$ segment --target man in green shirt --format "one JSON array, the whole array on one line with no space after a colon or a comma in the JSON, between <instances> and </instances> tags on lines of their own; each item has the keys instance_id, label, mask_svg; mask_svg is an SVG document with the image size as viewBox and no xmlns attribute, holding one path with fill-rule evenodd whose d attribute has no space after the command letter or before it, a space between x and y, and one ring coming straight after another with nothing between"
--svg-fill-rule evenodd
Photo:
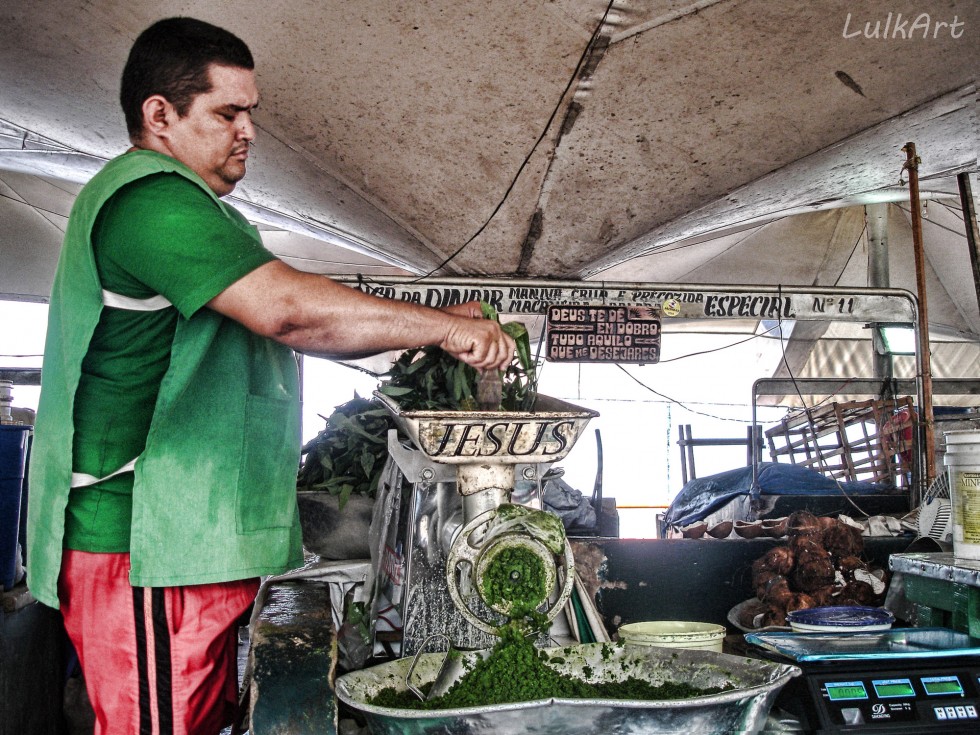
<instances>
[{"instance_id":1,"label":"man in green shirt","mask_svg":"<svg viewBox=\"0 0 980 735\"><path fill-rule=\"evenodd\" d=\"M297 375L292 350L347 356L435 344L480 370L503 368L513 356L514 343L472 303L448 312L372 297L320 276L295 271L264 250L254 228L222 200L243 177L255 130L250 116L258 101L251 54L243 42L223 29L185 17L155 23L136 40L123 73L121 99L133 148L109 163L81 192L72 211L52 292L42 387L32 455L28 582L39 601L61 609L97 716L96 733L216 733L230 721L235 694L235 622L254 597L258 576L282 572L302 562L294 486L300 446Z\"/></svg>"}]
</instances>

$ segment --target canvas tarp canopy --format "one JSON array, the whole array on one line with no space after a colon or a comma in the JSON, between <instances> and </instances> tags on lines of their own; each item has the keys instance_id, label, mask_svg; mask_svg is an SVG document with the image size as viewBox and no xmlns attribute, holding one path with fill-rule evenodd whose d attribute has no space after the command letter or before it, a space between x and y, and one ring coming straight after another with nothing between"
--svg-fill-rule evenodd
<instances>
[{"instance_id":1,"label":"canvas tarp canopy","mask_svg":"<svg viewBox=\"0 0 980 735\"><path fill-rule=\"evenodd\" d=\"M231 198L262 230L271 249L297 268L325 274L501 276L654 282L867 286L866 204L887 203L890 285L913 290L908 189L902 185L905 142L916 144L925 217L929 316L937 375L976 374L980 319L966 248L956 175L977 172L977 43L980 5L973 0L944 0L923 6L906 0L775 2L768 0L539 0L527 3L433 0L410 3L258 2L251 0L97 2L14 0L0 6L0 276L0 297L45 301L69 208L80 184L129 144L116 100L120 70L133 37L155 19L183 13L224 25L243 37L253 49L262 102L253 116L259 133L246 178ZM794 375L867 374L869 357L864 335L827 330L811 346L798 327Z\"/></svg>"}]
</instances>

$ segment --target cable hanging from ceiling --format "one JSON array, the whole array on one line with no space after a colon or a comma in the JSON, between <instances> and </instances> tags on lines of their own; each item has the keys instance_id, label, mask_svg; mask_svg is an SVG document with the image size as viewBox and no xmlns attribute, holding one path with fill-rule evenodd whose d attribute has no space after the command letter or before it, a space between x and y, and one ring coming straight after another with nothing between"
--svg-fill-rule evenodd
<instances>
[{"instance_id":1,"label":"cable hanging from ceiling","mask_svg":"<svg viewBox=\"0 0 980 735\"><path fill-rule=\"evenodd\" d=\"M461 254L463 250L482 234L505 204L523 172L529 164L532 156L546 137L554 122L569 92L575 84L586 61L589 57L589 51L593 48L607 24L608 17L616 0L610 0L605 9L588 42L585 46L571 75L540 134L519 166L502 196L484 223L460 246L437 266L414 281L417 282L433 275L445 267Z\"/></svg>"}]
</instances>

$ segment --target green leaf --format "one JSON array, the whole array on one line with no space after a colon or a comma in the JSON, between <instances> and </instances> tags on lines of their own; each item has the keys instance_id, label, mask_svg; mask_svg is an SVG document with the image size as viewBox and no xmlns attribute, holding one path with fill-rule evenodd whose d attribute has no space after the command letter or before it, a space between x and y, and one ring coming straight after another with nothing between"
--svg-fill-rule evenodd
<instances>
[{"instance_id":1,"label":"green leaf","mask_svg":"<svg viewBox=\"0 0 980 735\"><path fill-rule=\"evenodd\" d=\"M390 384L380 386L380 392L391 397L398 397L408 395L412 393L412 388L406 387L398 387Z\"/></svg>"},{"instance_id":2,"label":"green leaf","mask_svg":"<svg viewBox=\"0 0 980 735\"><path fill-rule=\"evenodd\" d=\"M426 360L422 359L423 360L415 360L408 364L404 372L407 375L413 374L423 367L426 363Z\"/></svg>"},{"instance_id":3,"label":"green leaf","mask_svg":"<svg viewBox=\"0 0 980 735\"><path fill-rule=\"evenodd\" d=\"M369 452L362 453L360 463L366 478L371 478L376 461L375 455Z\"/></svg>"},{"instance_id":4,"label":"green leaf","mask_svg":"<svg viewBox=\"0 0 980 735\"><path fill-rule=\"evenodd\" d=\"M463 388L463 400L468 399L475 399L474 395L476 379L476 373L475 369L469 366L464 363L460 362L460 377Z\"/></svg>"},{"instance_id":5,"label":"green leaf","mask_svg":"<svg viewBox=\"0 0 980 735\"><path fill-rule=\"evenodd\" d=\"M509 322L502 325L502 329L515 340L518 358L521 366L526 372L533 372L533 363L531 355L531 351L529 335L525 326L520 322Z\"/></svg>"},{"instance_id":6,"label":"green leaf","mask_svg":"<svg viewBox=\"0 0 980 735\"><path fill-rule=\"evenodd\" d=\"M373 443L385 443L386 439L369 433L363 429L354 421L344 416L340 416L338 422L338 430L351 432Z\"/></svg>"},{"instance_id":7,"label":"green leaf","mask_svg":"<svg viewBox=\"0 0 980 735\"><path fill-rule=\"evenodd\" d=\"M465 376L460 368L463 364L461 363L455 369L451 369L448 373L452 389L452 396L456 403L462 400L464 394L463 387Z\"/></svg>"}]
</instances>

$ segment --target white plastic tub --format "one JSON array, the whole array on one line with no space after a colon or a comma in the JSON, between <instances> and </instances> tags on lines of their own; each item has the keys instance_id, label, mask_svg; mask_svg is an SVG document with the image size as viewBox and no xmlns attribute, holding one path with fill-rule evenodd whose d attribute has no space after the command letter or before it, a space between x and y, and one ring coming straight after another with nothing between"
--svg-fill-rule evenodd
<instances>
[{"instance_id":1,"label":"white plastic tub","mask_svg":"<svg viewBox=\"0 0 980 735\"><path fill-rule=\"evenodd\" d=\"M619 638L627 644L702 650L721 652L726 631L723 625L689 621L647 621L621 625L618 630Z\"/></svg>"},{"instance_id":2,"label":"white plastic tub","mask_svg":"<svg viewBox=\"0 0 980 735\"><path fill-rule=\"evenodd\" d=\"M956 557L980 561L980 432L971 430L945 432L946 450L944 461L947 468L952 509L953 527L953 552Z\"/></svg>"}]
</instances>

